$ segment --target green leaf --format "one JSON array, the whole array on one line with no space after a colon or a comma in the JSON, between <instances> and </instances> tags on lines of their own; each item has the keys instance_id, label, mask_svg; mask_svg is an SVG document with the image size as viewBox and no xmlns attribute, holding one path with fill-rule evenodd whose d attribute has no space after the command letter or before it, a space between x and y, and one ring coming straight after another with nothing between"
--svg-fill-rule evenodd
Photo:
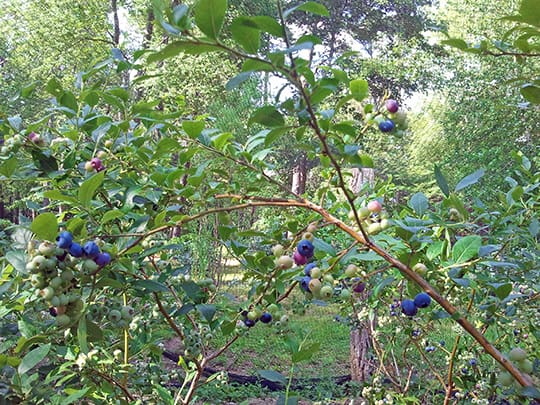
<instances>
[{"instance_id":1,"label":"green leaf","mask_svg":"<svg viewBox=\"0 0 540 405\"><path fill-rule=\"evenodd\" d=\"M22 274L27 274L26 265L26 256L24 252L20 251L9 251L4 255L7 260L17 271L18 272Z\"/></svg>"},{"instance_id":2,"label":"green leaf","mask_svg":"<svg viewBox=\"0 0 540 405\"><path fill-rule=\"evenodd\" d=\"M392 284L395 280L396 279L392 276L387 278L386 278L379 283L373 290L372 297L374 297L374 298L378 297L384 288Z\"/></svg>"},{"instance_id":3,"label":"green leaf","mask_svg":"<svg viewBox=\"0 0 540 405\"><path fill-rule=\"evenodd\" d=\"M369 94L369 90L368 83L366 80L362 79L354 79L356 80L351 80L349 83L349 88L351 93L353 97L356 101L361 101L365 99Z\"/></svg>"},{"instance_id":4,"label":"green leaf","mask_svg":"<svg viewBox=\"0 0 540 405\"><path fill-rule=\"evenodd\" d=\"M456 186L455 188L455 192L457 192L474 184L485 174L485 169L482 168L478 170L462 179Z\"/></svg>"},{"instance_id":5,"label":"green leaf","mask_svg":"<svg viewBox=\"0 0 540 405\"><path fill-rule=\"evenodd\" d=\"M504 300L512 291L512 283L488 283L488 285L492 286L494 289L496 295L500 300Z\"/></svg>"},{"instance_id":6,"label":"green leaf","mask_svg":"<svg viewBox=\"0 0 540 405\"><path fill-rule=\"evenodd\" d=\"M477 235L470 235L462 238L457 241L454 245L452 249L452 258L455 263L463 263L477 256L480 248L482 244L482 238Z\"/></svg>"},{"instance_id":7,"label":"green leaf","mask_svg":"<svg viewBox=\"0 0 540 405\"><path fill-rule=\"evenodd\" d=\"M540 224L537 218L532 218L531 222L528 227L529 233L530 231L531 236L535 237L539 234L540 230Z\"/></svg>"},{"instance_id":8,"label":"green leaf","mask_svg":"<svg viewBox=\"0 0 540 405\"><path fill-rule=\"evenodd\" d=\"M283 126L285 123L284 119L282 115L275 107L271 106L265 106L258 109L253 113L248 122L248 126L249 125L256 123L269 127L276 127Z\"/></svg>"},{"instance_id":9,"label":"green leaf","mask_svg":"<svg viewBox=\"0 0 540 405\"><path fill-rule=\"evenodd\" d=\"M248 71L246 72L242 72L230 79L225 86L226 91L230 91L238 87L243 83L250 79L253 73L254 72Z\"/></svg>"},{"instance_id":10,"label":"green leaf","mask_svg":"<svg viewBox=\"0 0 540 405\"><path fill-rule=\"evenodd\" d=\"M319 3L312 1L308 1L292 8L285 10L283 14L286 19L292 12L297 11L305 11L317 15L328 17L330 16L328 9L323 5Z\"/></svg>"},{"instance_id":11,"label":"green leaf","mask_svg":"<svg viewBox=\"0 0 540 405\"><path fill-rule=\"evenodd\" d=\"M86 394L90 389L90 387L86 387L86 388L78 390L75 390L69 394L70 395L61 401L60 405L68 405L73 403L84 397ZM66 394L68 391L68 389L66 389Z\"/></svg>"},{"instance_id":12,"label":"green leaf","mask_svg":"<svg viewBox=\"0 0 540 405\"><path fill-rule=\"evenodd\" d=\"M30 370L46 357L49 352L51 348L51 343L42 345L26 354L19 365L18 369L18 373L22 375Z\"/></svg>"},{"instance_id":13,"label":"green leaf","mask_svg":"<svg viewBox=\"0 0 540 405\"><path fill-rule=\"evenodd\" d=\"M257 26L261 31L265 32L277 37L284 37L284 30L281 24L273 18L268 16L254 16L250 18Z\"/></svg>"},{"instance_id":14,"label":"green leaf","mask_svg":"<svg viewBox=\"0 0 540 405\"><path fill-rule=\"evenodd\" d=\"M275 69L271 62L264 61L251 59L248 59L243 63L242 68L242 72L249 72L260 71L273 72Z\"/></svg>"},{"instance_id":15,"label":"green leaf","mask_svg":"<svg viewBox=\"0 0 540 405\"><path fill-rule=\"evenodd\" d=\"M153 386L156 390L159 396L163 401L162 403L165 404L172 404L175 402L174 399L169 391L169 390L158 384L153 384Z\"/></svg>"},{"instance_id":16,"label":"green leaf","mask_svg":"<svg viewBox=\"0 0 540 405\"><path fill-rule=\"evenodd\" d=\"M540 9L539 5L538 0L521 0L519 12L525 21L530 24L535 26L540 27Z\"/></svg>"},{"instance_id":17,"label":"green leaf","mask_svg":"<svg viewBox=\"0 0 540 405\"><path fill-rule=\"evenodd\" d=\"M6 177L8 178L12 176L15 172L18 166L18 162L16 157L14 156L13 156L0 164L0 174L2 174Z\"/></svg>"},{"instance_id":18,"label":"green leaf","mask_svg":"<svg viewBox=\"0 0 540 405\"><path fill-rule=\"evenodd\" d=\"M233 20L230 28L233 39L245 50L249 53L254 54L258 52L260 45L260 39L261 33L256 23L248 17L240 16Z\"/></svg>"},{"instance_id":19,"label":"green leaf","mask_svg":"<svg viewBox=\"0 0 540 405\"><path fill-rule=\"evenodd\" d=\"M217 39L219 33L221 29L227 8L227 0L199 0L195 5L194 9L195 23L202 32L210 38Z\"/></svg>"},{"instance_id":20,"label":"green leaf","mask_svg":"<svg viewBox=\"0 0 540 405\"><path fill-rule=\"evenodd\" d=\"M205 122L203 121L198 120L196 121L183 121L182 123L182 127L189 137L193 139L198 137L204 128L205 126Z\"/></svg>"},{"instance_id":21,"label":"green leaf","mask_svg":"<svg viewBox=\"0 0 540 405\"><path fill-rule=\"evenodd\" d=\"M86 318L84 315L78 320L77 336L81 352L86 354L89 351L87 341L87 325Z\"/></svg>"},{"instance_id":22,"label":"green leaf","mask_svg":"<svg viewBox=\"0 0 540 405\"><path fill-rule=\"evenodd\" d=\"M64 92L61 83L55 78L51 78L47 83L45 90L53 96L58 98Z\"/></svg>"},{"instance_id":23,"label":"green leaf","mask_svg":"<svg viewBox=\"0 0 540 405\"><path fill-rule=\"evenodd\" d=\"M534 104L540 104L540 87L535 85L529 84L527 84L522 87L521 87L520 91L523 97L528 101Z\"/></svg>"},{"instance_id":24,"label":"green leaf","mask_svg":"<svg viewBox=\"0 0 540 405\"><path fill-rule=\"evenodd\" d=\"M273 370L258 370L257 373L258 374L263 378L270 381L274 382L278 382L284 384L286 383L286 378L281 374Z\"/></svg>"},{"instance_id":25,"label":"green leaf","mask_svg":"<svg viewBox=\"0 0 540 405\"><path fill-rule=\"evenodd\" d=\"M145 291L152 292L169 292L169 289L163 284L153 280L135 280L132 284L134 288Z\"/></svg>"},{"instance_id":26,"label":"green leaf","mask_svg":"<svg viewBox=\"0 0 540 405\"><path fill-rule=\"evenodd\" d=\"M415 212L418 216L422 216L426 211L428 207L429 203L428 199L427 198L423 193L419 192L412 196L408 203L409 207L411 207Z\"/></svg>"},{"instance_id":27,"label":"green leaf","mask_svg":"<svg viewBox=\"0 0 540 405\"><path fill-rule=\"evenodd\" d=\"M58 233L58 223L55 215L51 213L44 213L37 216L33 221L30 227L31 231L35 234L38 239L53 241L55 240Z\"/></svg>"},{"instance_id":28,"label":"green leaf","mask_svg":"<svg viewBox=\"0 0 540 405\"><path fill-rule=\"evenodd\" d=\"M63 106L67 107L75 113L77 112L78 108L77 100L73 93L67 91L62 94L62 95L59 100L59 103Z\"/></svg>"},{"instance_id":29,"label":"green leaf","mask_svg":"<svg viewBox=\"0 0 540 405\"><path fill-rule=\"evenodd\" d=\"M49 190L44 192L43 196L52 200L68 202L72 203L76 203L78 201L73 197L65 195L61 192L58 190Z\"/></svg>"},{"instance_id":30,"label":"green leaf","mask_svg":"<svg viewBox=\"0 0 540 405\"><path fill-rule=\"evenodd\" d=\"M321 343L317 342L309 345L301 350L292 354L292 363L296 363L307 360L311 359L313 355L317 353L320 348L320 344Z\"/></svg>"},{"instance_id":31,"label":"green leaf","mask_svg":"<svg viewBox=\"0 0 540 405\"><path fill-rule=\"evenodd\" d=\"M104 224L116 219L124 217L126 214L122 211L116 209L114 210L110 210L106 212L103 216L101 220L101 224Z\"/></svg>"},{"instance_id":32,"label":"green leaf","mask_svg":"<svg viewBox=\"0 0 540 405\"><path fill-rule=\"evenodd\" d=\"M195 306L197 309L206 320L210 324L217 310L216 306L211 304L199 304Z\"/></svg>"},{"instance_id":33,"label":"green leaf","mask_svg":"<svg viewBox=\"0 0 540 405\"><path fill-rule=\"evenodd\" d=\"M456 38L452 38L450 39L441 41L442 45L447 45L461 50L465 50L469 49L467 44L464 40Z\"/></svg>"},{"instance_id":34,"label":"green leaf","mask_svg":"<svg viewBox=\"0 0 540 405\"><path fill-rule=\"evenodd\" d=\"M101 185L103 183L105 172L101 171L83 182L80 187L78 193L78 198L81 204L85 207L89 207L92 199L97 190Z\"/></svg>"},{"instance_id":35,"label":"green leaf","mask_svg":"<svg viewBox=\"0 0 540 405\"><path fill-rule=\"evenodd\" d=\"M337 253L334 247L330 244L321 239L317 238L314 238L313 243L316 252L321 251L331 256L335 256Z\"/></svg>"},{"instance_id":36,"label":"green leaf","mask_svg":"<svg viewBox=\"0 0 540 405\"><path fill-rule=\"evenodd\" d=\"M27 339L23 337L20 338L14 351L16 354L20 353L30 346L32 346L38 343L44 343L48 341L48 340L47 336L43 335L37 335Z\"/></svg>"},{"instance_id":37,"label":"green leaf","mask_svg":"<svg viewBox=\"0 0 540 405\"><path fill-rule=\"evenodd\" d=\"M204 294L200 286L194 282L192 281L188 281L181 284L182 289L184 290L187 296L195 302L198 302Z\"/></svg>"},{"instance_id":38,"label":"green leaf","mask_svg":"<svg viewBox=\"0 0 540 405\"><path fill-rule=\"evenodd\" d=\"M58 164L56 160L53 156L49 156L39 151L33 150L31 153L35 165L39 169L45 173L50 173L58 170Z\"/></svg>"},{"instance_id":39,"label":"green leaf","mask_svg":"<svg viewBox=\"0 0 540 405\"><path fill-rule=\"evenodd\" d=\"M449 187L446 179L442 173L439 167L440 166L434 165L434 170L436 181L439 187L443 193L446 197L449 197L450 193Z\"/></svg>"},{"instance_id":40,"label":"green leaf","mask_svg":"<svg viewBox=\"0 0 540 405\"><path fill-rule=\"evenodd\" d=\"M9 124L14 130L19 131L20 131L22 122L22 118L21 117L17 115L18 116L12 116L8 117L8 122Z\"/></svg>"}]
</instances>

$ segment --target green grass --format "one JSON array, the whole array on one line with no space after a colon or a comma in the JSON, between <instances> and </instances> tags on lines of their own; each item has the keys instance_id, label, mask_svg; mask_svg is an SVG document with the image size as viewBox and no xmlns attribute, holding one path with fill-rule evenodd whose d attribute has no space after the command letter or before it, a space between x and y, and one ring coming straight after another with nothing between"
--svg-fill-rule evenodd
<instances>
[{"instance_id":1,"label":"green grass","mask_svg":"<svg viewBox=\"0 0 540 405\"><path fill-rule=\"evenodd\" d=\"M295 378L328 377L349 374L349 327L333 320L336 309L331 306L325 307L319 307L314 305L309 307L303 315L290 314L289 328L295 336L294 331L301 331L295 335L308 335L307 343L320 343L320 350L314 353L312 358L299 364L295 373ZM227 370L246 374L252 374L261 369L271 369L285 374L289 371L291 363L291 355L283 335L272 324L266 325L258 323L236 342L226 354L216 360L215 365L228 368ZM221 339L215 342L217 346L225 341Z\"/></svg>"}]
</instances>

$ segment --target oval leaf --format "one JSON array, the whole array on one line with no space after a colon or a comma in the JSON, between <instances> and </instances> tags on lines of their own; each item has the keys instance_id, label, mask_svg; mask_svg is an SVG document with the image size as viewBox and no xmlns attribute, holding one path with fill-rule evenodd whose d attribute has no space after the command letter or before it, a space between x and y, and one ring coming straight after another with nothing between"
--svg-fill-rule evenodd
<instances>
[{"instance_id":1,"label":"oval leaf","mask_svg":"<svg viewBox=\"0 0 540 405\"><path fill-rule=\"evenodd\" d=\"M485 169L482 168L469 175L464 178L456 185L455 190L457 192L474 184L485 174Z\"/></svg>"},{"instance_id":2,"label":"oval leaf","mask_svg":"<svg viewBox=\"0 0 540 405\"><path fill-rule=\"evenodd\" d=\"M53 241L55 240L58 232L58 225L57 220L55 215L51 213L44 213L37 216L33 221L30 227L31 231L35 234L38 239Z\"/></svg>"},{"instance_id":3,"label":"oval leaf","mask_svg":"<svg viewBox=\"0 0 540 405\"><path fill-rule=\"evenodd\" d=\"M482 238L477 235L470 235L462 238L458 240L452 249L452 258L455 263L463 263L477 256L482 243Z\"/></svg>"},{"instance_id":4,"label":"oval leaf","mask_svg":"<svg viewBox=\"0 0 540 405\"><path fill-rule=\"evenodd\" d=\"M44 345L40 346L26 354L22 360L18 368L18 374L24 374L36 366L39 362L43 360L49 352L51 347L51 343Z\"/></svg>"},{"instance_id":5,"label":"oval leaf","mask_svg":"<svg viewBox=\"0 0 540 405\"><path fill-rule=\"evenodd\" d=\"M201 31L210 38L216 39L222 26L227 6L227 0L199 0L194 8L195 20L196 24Z\"/></svg>"}]
</instances>

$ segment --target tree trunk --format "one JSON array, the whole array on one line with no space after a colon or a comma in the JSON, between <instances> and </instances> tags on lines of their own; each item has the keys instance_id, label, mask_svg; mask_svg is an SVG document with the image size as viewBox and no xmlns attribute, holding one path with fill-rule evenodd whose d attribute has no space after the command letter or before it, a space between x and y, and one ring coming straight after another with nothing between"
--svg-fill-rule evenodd
<instances>
[{"instance_id":1,"label":"tree trunk","mask_svg":"<svg viewBox=\"0 0 540 405\"><path fill-rule=\"evenodd\" d=\"M351 191L355 194L359 192L363 184L368 183L372 185L374 184L375 177L374 174L374 170L370 168L352 168L352 178L350 182Z\"/></svg>"},{"instance_id":2,"label":"tree trunk","mask_svg":"<svg viewBox=\"0 0 540 405\"><path fill-rule=\"evenodd\" d=\"M302 153L298 160L297 164L293 169L292 185L291 188L292 192L300 195L305 192L308 171L307 158L306 154Z\"/></svg>"},{"instance_id":3,"label":"tree trunk","mask_svg":"<svg viewBox=\"0 0 540 405\"><path fill-rule=\"evenodd\" d=\"M364 382L369 378L372 367L371 363L369 361L370 339L370 332L367 324L366 326L363 322L360 328L353 328L350 333L350 365L351 381Z\"/></svg>"},{"instance_id":4,"label":"tree trunk","mask_svg":"<svg viewBox=\"0 0 540 405\"><path fill-rule=\"evenodd\" d=\"M350 363L351 381L362 382L369 378L373 366L369 360L369 356L372 336L371 335L372 326L376 321L365 320L361 322L359 326L353 328L350 333ZM352 178L350 182L351 191L355 194L359 192L363 184L367 183L374 184L374 173L373 169L365 168L353 168L352 173ZM362 293L361 300L367 300L368 291L367 290Z\"/></svg>"},{"instance_id":5,"label":"tree trunk","mask_svg":"<svg viewBox=\"0 0 540 405\"><path fill-rule=\"evenodd\" d=\"M111 0L111 6L113 14L113 20L114 28L113 26L114 31L113 36L113 43L117 48L120 42L120 26L118 13L118 9L117 0Z\"/></svg>"}]
</instances>

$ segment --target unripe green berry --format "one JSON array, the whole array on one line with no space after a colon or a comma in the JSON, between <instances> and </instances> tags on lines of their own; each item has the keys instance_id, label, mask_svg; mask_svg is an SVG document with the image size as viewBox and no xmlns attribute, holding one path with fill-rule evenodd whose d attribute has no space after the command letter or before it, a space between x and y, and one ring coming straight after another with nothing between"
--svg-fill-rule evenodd
<instances>
[{"instance_id":1,"label":"unripe green berry","mask_svg":"<svg viewBox=\"0 0 540 405\"><path fill-rule=\"evenodd\" d=\"M361 207L358 211L358 215L360 219L364 219L368 218L371 214L371 211L366 207Z\"/></svg>"},{"instance_id":2,"label":"unripe green berry","mask_svg":"<svg viewBox=\"0 0 540 405\"><path fill-rule=\"evenodd\" d=\"M304 233L303 234L302 239L309 240L309 241L313 241L314 237L312 233L310 232L306 232Z\"/></svg>"},{"instance_id":3,"label":"unripe green berry","mask_svg":"<svg viewBox=\"0 0 540 405\"><path fill-rule=\"evenodd\" d=\"M92 259L87 259L83 262L82 267L83 271L88 274L96 272L99 268L99 265L95 263Z\"/></svg>"},{"instance_id":4,"label":"unripe green berry","mask_svg":"<svg viewBox=\"0 0 540 405\"><path fill-rule=\"evenodd\" d=\"M345 300L346 300L350 299L351 295L351 291L349 289L345 288L341 291L340 296L341 298Z\"/></svg>"},{"instance_id":5,"label":"unripe green berry","mask_svg":"<svg viewBox=\"0 0 540 405\"><path fill-rule=\"evenodd\" d=\"M516 361L514 362L522 361L526 359L527 355L526 351L521 348L517 347L515 348L514 348L509 352L508 357L511 361Z\"/></svg>"},{"instance_id":6,"label":"unripe green berry","mask_svg":"<svg viewBox=\"0 0 540 405\"><path fill-rule=\"evenodd\" d=\"M45 281L42 275L40 274L33 274L30 279L30 282L34 288L41 288L45 287Z\"/></svg>"},{"instance_id":7,"label":"unripe green berry","mask_svg":"<svg viewBox=\"0 0 540 405\"><path fill-rule=\"evenodd\" d=\"M498 383L504 386L510 386L514 382L514 378L509 372L505 371L502 371L498 376Z\"/></svg>"},{"instance_id":8,"label":"unripe green berry","mask_svg":"<svg viewBox=\"0 0 540 405\"><path fill-rule=\"evenodd\" d=\"M426 265L422 263L417 263L413 268L414 271L420 275L423 276L427 274L428 269Z\"/></svg>"},{"instance_id":9,"label":"unripe green berry","mask_svg":"<svg viewBox=\"0 0 540 405\"><path fill-rule=\"evenodd\" d=\"M50 301L55 295L55 290L51 287L46 287L40 291L40 295L47 301Z\"/></svg>"},{"instance_id":10,"label":"unripe green berry","mask_svg":"<svg viewBox=\"0 0 540 405\"><path fill-rule=\"evenodd\" d=\"M311 292L316 295L317 294L319 293L322 287L322 283L321 282L318 278L314 278L310 280L308 287Z\"/></svg>"},{"instance_id":11,"label":"unripe green berry","mask_svg":"<svg viewBox=\"0 0 540 405\"><path fill-rule=\"evenodd\" d=\"M67 269L63 271L60 276L63 281L67 282L71 281L74 277L74 274L72 270L68 269Z\"/></svg>"},{"instance_id":12,"label":"unripe green berry","mask_svg":"<svg viewBox=\"0 0 540 405\"><path fill-rule=\"evenodd\" d=\"M345 270L345 276L349 278L351 278L355 277L358 273L358 267L354 264L349 264Z\"/></svg>"},{"instance_id":13,"label":"unripe green berry","mask_svg":"<svg viewBox=\"0 0 540 405\"><path fill-rule=\"evenodd\" d=\"M292 267L294 263L293 259L291 257L284 255L277 259L277 266L282 269L288 269Z\"/></svg>"},{"instance_id":14,"label":"unripe green berry","mask_svg":"<svg viewBox=\"0 0 540 405\"><path fill-rule=\"evenodd\" d=\"M59 327L63 328L69 326L70 322L71 324L71 319L68 315L62 314L63 315L58 315L56 318L56 323L58 326Z\"/></svg>"},{"instance_id":15,"label":"unripe green berry","mask_svg":"<svg viewBox=\"0 0 540 405\"><path fill-rule=\"evenodd\" d=\"M369 224L367 231L369 235L375 235L379 233L382 229L380 223L376 222Z\"/></svg>"},{"instance_id":16,"label":"unripe green berry","mask_svg":"<svg viewBox=\"0 0 540 405\"><path fill-rule=\"evenodd\" d=\"M323 281L328 284L333 285L334 283L334 279L332 275L330 274L325 274L323 278Z\"/></svg>"},{"instance_id":17,"label":"unripe green berry","mask_svg":"<svg viewBox=\"0 0 540 405\"><path fill-rule=\"evenodd\" d=\"M278 257L282 256L284 251L284 247L280 244L278 244L272 247L272 252L274 256Z\"/></svg>"},{"instance_id":18,"label":"unripe green berry","mask_svg":"<svg viewBox=\"0 0 540 405\"><path fill-rule=\"evenodd\" d=\"M532 373L533 369L533 365L532 361L528 360L529 359L526 359L516 362L516 364L520 371L527 374Z\"/></svg>"},{"instance_id":19,"label":"unripe green berry","mask_svg":"<svg viewBox=\"0 0 540 405\"><path fill-rule=\"evenodd\" d=\"M320 293L321 298L325 299L329 299L332 297L333 293L333 287L329 285L325 285L321 288Z\"/></svg>"},{"instance_id":20,"label":"unripe green berry","mask_svg":"<svg viewBox=\"0 0 540 405\"><path fill-rule=\"evenodd\" d=\"M310 274L311 278L315 279L319 279L322 275L322 273L321 269L317 267L313 267L310 271Z\"/></svg>"},{"instance_id":21,"label":"unripe green berry","mask_svg":"<svg viewBox=\"0 0 540 405\"><path fill-rule=\"evenodd\" d=\"M122 316L120 311L116 310L111 310L108 315L109 322L110 321L114 323L118 323L121 320Z\"/></svg>"},{"instance_id":22,"label":"unripe green berry","mask_svg":"<svg viewBox=\"0 0 540 405\"><path fill-rule=\"evenodd\" d=\"M128 321L132 319L135 312L133 308L130 306L123 306L121 310L121 315L123 319L128 320Z\"/></svg>"},{"instance_id":23,"label":"unripe green berry","mask_svg":"<svg viewBox=\"0 0 540 405\"><path fill-rule=\"evenodd\" d=\"M46 256L50 256L54 254L56 250L56 245L50 242L46 241L44 241L38 246L38 250L42 255Z\"/></svg>"},{"instance_id":24,"label":"unripe green berry","mask_svg":"<svg viewBox=\"0 0 540 405\"><path fill-rule=\"evenodd\" d=\"M60 306L61 305L60 300L61 299L57 296L53 296L50 302L51 306L56 307Z\"/></svg>"},{"instance_id":25,"label":"unripe green berry","mask_svg":"<svg viewBox=\"0 0 540 405\"><path fill-rule=\"evenodd\" d=\"M123 358L123 351L119 349L115 349L113 353L114 358L118 361L121 361Z\"/></svg>"},{"instance_id":26,"label":"unripe green berry","mask_svg":"<svg viewBox=\"0 0 540 405\"><path fill-rule=\"evenodd\" d=\"M50 286L56 290L58 290L62 285L63 281L61 277L60 277L57 276L50 280L49 285Z\"/></svg>"}]
</instances>

